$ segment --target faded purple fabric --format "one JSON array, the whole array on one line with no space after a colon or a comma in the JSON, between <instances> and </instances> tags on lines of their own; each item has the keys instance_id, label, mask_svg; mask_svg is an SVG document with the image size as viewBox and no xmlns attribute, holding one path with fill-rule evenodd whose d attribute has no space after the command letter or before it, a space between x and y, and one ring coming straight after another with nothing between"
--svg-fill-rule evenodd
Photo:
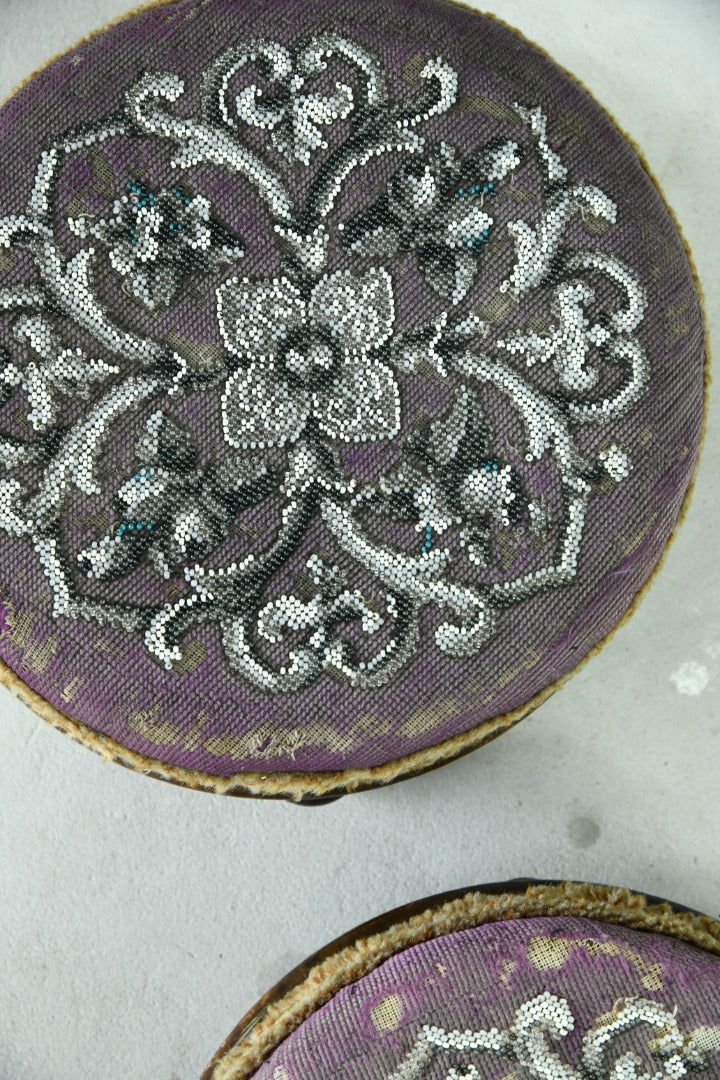
<instances>
[{"instance_id":1,"label":"faded purple fabric","mask_svg":"<svg viewBox=\"0 0 720 1080\"><path fill-rule=\"evenodd\" d=\"M664 1072L670 1054L653 1056L651 1042L662 1029L643 1022L609 1038L596 1072L582 1071L583 1036L641 1003L656 1003L659 1018L665 1009L684 1036L705 1028L704 1076L720 1075L720 958L665 935L627 930L587 919L552 917L489 924L422 943L392 957L368 975L339 992L283 1041L253 1076L259 1080L444 1080L448 1077L478 1076L488 1080L520 1079L605 1080L619 1076L684 1076L691 1071ZM398 1071L427 1025L449 1032L505 1032L513 1028L519 1011L541 996L566 1004L572 1018L567 1033L545 1034L533 1065L522 1054L437 1048L418 1071ZM638 1054L638 1072L612 1072L622 1055Z\"/></svg>"},{"instance_id":2,"label":"faded purple fabric","mask_svg":"<svg viewBox=\"0 0 720 1080\"><path fill-rule=\"evenodd\" d=\"M579 217L566 232L573 247L591 246L631 264L647 293L647 312L638 334L650 362L650 383L639 401L608 426L578 426L577 445L591 457L611 441L628 450L631 474L614 489L591 499L575 580L496 611L496 632L475 654L458 658L439 651L432 635L447 613L427 608L420 614L420 643L411 659L384 686L356 688L327 673L292 693L269 693L251 684L228 663L217 624L196 624L183 638L194 646L185 671L167 671L147 653L141 633L53 616L51 593L29 538L0 533L0 598L5 612L0 657L51 704L133 750L185 767L227 776L244 770L330 770L378 765L422 749L516 708L568 672L616 626L651 573L675 525L696 462L702 421L704 352L702 315L692 273L671 217L633 150L594 101L552 62L499 23L459 6L432 0L350 3L339 0L183 0L136 15L52 63L9 101L0 114L0 216L24 212L40 153L60 134L123 113L125 93L147 72L179 73L186 86L177 114L198 115L203 72L228 46L259 37L289 44L329 29L349 37L380 58L398 102L418 91L413 59L441 56L460 73L460 105L427 121L427 135L468 149L497 138L515 138L528 149L520 193L495 203L497 245L489 249L470 296L475 307L495 293L512 266L512 249L505 228L510 212L532 220L541 185L527 130L506 114L516 101L541 106L548 116L548 142L562 153L576 183L596 184L617 203L617 224L599 238L584 234ZM132 304L117 282L102 282L105 298L120 323L160 340L175 337L222 346L215 319L214 288L231 273L268 278L279 271L267 214L245 182L212 165L189 170L182 180L208 197L223 224L244 236L247 252L241 263L213 275L211 287L180 291L178 303L153 315ZM168 162L177 144L152 148L148 139L117 138L104 144L105 163L85 150L69 161L60 178L59 202L64 214L78 196L90 214L103 214L138 164L160 185L178 181ZM102 534L117 488L136 466L131 453L142 430L135 415L111 437L105 456L103 495L89 499L73 491L62 539L73 552ZM218 427L220 386L209 393L199 391L168 407L195 434L203 463L226 452ZM163 605L182 595L183 584L154 582L143 568L127 583L77 582L86 594ZM400 277L396 297L397 328L425 325L441 307L413 269ZM420 379L403 389L405 416L431 413L441 392ZM374 442L343 459L361 481L376 476L386 448ZM291 583L311 551L330 542L316 522L278 587ZM512 458L518 423L498 397L492 418ZM505 551L514 573L552 557L552 540L545 550ZM388 173L372 163L345 208L360 204ZM557 492L557 479L545 458L532 466L536 491ZM0 289L31 279L26 257L0 271ZM74 342L110 363L115 360L79 331ZM547 315L548 291L525 312L526 320ZM3 314L0 344L14 351L11 320ZM286 173L302 193L306 174L288 165ZM17 423L0 404L0 421L18 437ZM251 525L261 536L272 520L259 514ZM338 251L329 269L348 268L347 256Z\"/></svg>"}]
</instances>

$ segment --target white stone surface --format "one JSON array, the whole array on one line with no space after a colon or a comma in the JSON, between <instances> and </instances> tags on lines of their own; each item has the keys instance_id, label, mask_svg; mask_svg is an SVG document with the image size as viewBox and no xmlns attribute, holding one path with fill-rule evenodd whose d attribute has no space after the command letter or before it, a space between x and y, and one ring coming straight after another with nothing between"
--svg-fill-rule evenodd
<instances>
[{"instance_id":1,"label":"white stone surface","mask_svg":"<svg viewBox=\"0 0 720 1080\"><path fill-rule=\"evenodd\" d=\"M180 790L108 765L56 733L2 690L0 699L0 1080L193 1080L246 1008L287 970L329 939L387 908L440 890L516 876L570 877L623 884L682 901L717 915L720 902L720 588L718 532L720 437L717 384L705 452L692 509L658 579L629 626L534 717L478 753L424 778L315 809L228 800ZM496 0L494 9L576 73L643 147L687 233L704 283L711 328L720 326L720 182L720 3L716 0ZM128 9L127 0L0 0L0 95L84 34Z\"/></svg>"}]
</instances>

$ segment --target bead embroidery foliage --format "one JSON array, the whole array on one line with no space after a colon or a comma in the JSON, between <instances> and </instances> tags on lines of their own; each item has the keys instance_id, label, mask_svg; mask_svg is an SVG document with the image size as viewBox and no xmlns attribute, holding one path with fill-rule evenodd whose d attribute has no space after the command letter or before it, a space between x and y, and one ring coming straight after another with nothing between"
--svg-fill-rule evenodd
<instances>
[{"instance_id":1,"label":"bead embroidery foliage","mask_svg":"<svg viewBox=\"0 0 720 1080\"><path fill-rule=\"evenodd\" d=\"M175 72L149 73L129 88L114 117L88 130L70 132L43 151L25 209L0 219L0 244L34 269L28 282L0 289L0 312L13 319L13 349L0 354L0 402L6 430L0 438L0 528L31 543L47 578L56 619L82 619L141 635L150 657L169 670L182 661L187 633L200 623L217 627L231 669L258 688L285 693L329 675L357 687L380 686L406 665L425 635L449 658L477 654L494 634L504 607L572 582L581 567L588 504L612 496L633 468L629 452L613 434L614 421L633 407L649 381L649 365L640 334L647 296L632 267L572 230L580 222L595 234L616 226L619 211L609 194L571 173L552 141L553 118L533 103L513 103L517 137L484 139L481 120L470 153L432 136L432 122L457 104L461 87L454 65L441 55L425 60L412 89L356 41L328 32L292 46L264 39L232 45L204 74L201 113L182 111L191 90ZM154 188L138 176L125 177L101 214L56 212L59 177L68 163L122 138L172 151L173 183ZM277 269L271 276L243 273L257 235L240 235L223 222L209 195L192 187L199 164L232 175L276 243ZM190 354L171 336L154 338L150 319L210 282L220 347ZM70 507L108 497L107 455L130 463L114 484L108 530L90 542L73 548ZM511 259L500 289L480 306L473 292L491 246L509 238ZM518 176L534 169L539 178L539 207L497 225ZM201 398L223 452L206 455L185 405ZM132 583L139 572L178 582L175 597L139 601ZM436 315L411 324L398 299L410 289L432 298ZM108 281L137 307L137 324L115 318ZM389 163L380 189L365 190L359 178L369 162ZM529 326L522 304L537 293L546 299L546 318ZM501 330L490 315L500 307L507 314ZM578 435L597 430L593 451ZM306 184L291 178L314 169Z\"/></svg>"}]
</instances>

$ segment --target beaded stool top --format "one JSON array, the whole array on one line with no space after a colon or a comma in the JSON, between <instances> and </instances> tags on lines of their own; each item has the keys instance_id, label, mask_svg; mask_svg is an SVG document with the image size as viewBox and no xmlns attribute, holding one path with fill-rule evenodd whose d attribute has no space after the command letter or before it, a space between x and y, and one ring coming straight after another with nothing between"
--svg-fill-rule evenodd
<instances>
[{"instance_id":1,"label":"beaded stool top","mask_svg":"<svg viewBox=\"0 0 720 1080\"><path fill-rule=\"evenodd\" d=\"M513 915L457 931L439 932L438 921L452 921L447 912L471 907L473 896L441 905L437 902L403 923L337 951L308 972L294 1002L292 993L271 1004L257 1029L251 1025L220 1051L202 1080L450 1080L681 1080L684 1076L720 1076L720 926L708 918L666 914L684 932L704 924L708 950L668 933L634 929L621 923L635 919L651 924L654 916L642 899L626 893L627 911L614 898L607 903L610 920L571 914L584 903L564 897L565 914ZM356 974L375 953L387 957L363 975ZM262 1063L253 1065L252 1046L263 1040ZM301 992L325 1001L317 1007L299 1001ZM589 887L596 896L620 891ZM582 887L570 886L568 892L579 895ZM342 988L322 991L334 982ZM343 977L344 967L355 971Z\"/></svg>"},{"instance_id":2,"label":"beaded stool top","mask_svg":"<svg viewBox=\"0 0 720 1080\"><path fill-rule=\"evenodd\" d=\"M380 969L341 992L294 1032L255 1073L257 1080L453 1080L505 1080L509 1076L530 1080L678 1080L700 1069L720 1069L720 959L672 939L608 926L593 920L561 917L524 920L466 930L416 947L389 960Z\"/></svg>"},{"instance_id":3,"label":"beaded stool top","mask_svg":"<svg viewBox=\"0 0 720 1080\"><path fill-rule=\"evenodd\" d=\"M598 105L547 57L501 23L442 0L254 0L181 0L136 14L53 62L4 104L0 121L0 658L52 717L69 717L77 738L107 737L116 757L177 779L231 785L231 778L370 770L403 759L412 769L530 707L617 625L655 566L673 530L695 465L703 415L704 327L691 267L670 213L635 152Z\"/></svg>"}]
</instances>

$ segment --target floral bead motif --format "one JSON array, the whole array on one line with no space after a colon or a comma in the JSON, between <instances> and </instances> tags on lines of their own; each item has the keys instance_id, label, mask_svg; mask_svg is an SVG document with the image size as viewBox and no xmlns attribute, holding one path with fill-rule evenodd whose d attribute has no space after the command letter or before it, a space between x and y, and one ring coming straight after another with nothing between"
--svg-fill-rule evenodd
<instances>
[{"instance_id":1,"label":"floral bead motif","mask_svg":"<svg viewBox=\"0 0 720 1080\"><path fill-rule=\"evenodd\" d=\"M188 433L161 410L151 415L138 448L138 456L143 463L119 490L117 500L119 519L113 533L78 554L78 562L90 578L101 579L116 578L130 571L147 555L160 574L168 580L172 571L192 560L205 558L220 543L229 526L253 492L252 498L257 499L270 480L265 470L258 470L255 476L246 465L230 460L217 467L198 469L197 452Z\"/></svg>"},{"instance_id":2,"label":"floral bead motif","mask_svg":"<svg viewBox=\"0 0 720 1080\"><path fill-rule=\"evenodd\" d=\"M392 179L387 192L373 205L350 220L343 233L343 242L353 253L389 257L399 252L417 250L420 269L429 284L444 297L456 305L465 297L475 278L479 256L488 242L494 222L487 205L497 191L497 187L520 163L523 154L517 143L508 141L497 145L492 144L462 163L458 162L455 150L443 142L434 148L427 160L413 160L402 166Z\"/></svg>"},{"instance_id":3,"label":"floral bead motif","mask_svg":"<svg viewBox=\"0 0 720 1080\"><path fill-rule=\"evenodd\" d=\"M392 370L378 358L378 351L391 337L394 315L391 278L384 270L371 270L363 277L355 277L348 271L322 277L314 286L306 303L296 285L287 279L264 283L229 281L218 292L220 323L227 348L250 363L238 369L228 380L222 399L225 437L232 446L251 449L280 445L298 439L308 423L313 423L326 437L351 442L393 438L400 429L400 394Z\"/></svg>"},{"instance_id":4,"label":"floral bead motif","mask_svg":"<svg viewBox=\"0 0 720 1080\"><path fill-rule=\"evenodd\" d=\"M322 135L322 128L347 117L355 107L351 86L337 82L331 93L325 94L312 91L308 85L312 75L323 70L325 63L317 48L303 48L294 55L287 49L276 43L258 42L250 52L248 59L262 61L270 80L272 90L265 92L253 84L244 88L235 101L237 117L246 124L270 131L272 142L277 151L289 158L308 165L315 151L328 146Z\"/></svg>"},{"instance_id":5,"label":"floral bead motif","mask_svg":"<svg viewBox=\"0 0 720 1080\"><path fill-rule=\"evenodd\" d=\"M26 315L17 320L14 327L14 338L29 349L32 358L22 369L7 361L0 370L0 383L6 395L16 388L21 388L25 393L28 405L27 420L36 432L45 432L58 423L60 398L74 395L89 396L92 384L102 382L119 373L119 368L97 359L89 359L81 348L64 348L52 322L40 315Z\"/></svg>"},{"instance_id":6,"label":"floral bead motif","mask_svg":"<svg viewBox=\"0 0 720 1080\"><path fill-rule=\"evenodd\" d=\"M179 186L156 194L139 182L130 181L127 185L127 193L114 203L112 217L91 224L86 217L71 218L68 225L80 239L96 238L109 248L109 260L114 270L130 281L133 295L150 309L170 304L184 277L194 273L208 273L222 265L240 259L245 252L241 240L211 218L211 203L200 194L192 197Z\"/></svg>"}]
</instances>

